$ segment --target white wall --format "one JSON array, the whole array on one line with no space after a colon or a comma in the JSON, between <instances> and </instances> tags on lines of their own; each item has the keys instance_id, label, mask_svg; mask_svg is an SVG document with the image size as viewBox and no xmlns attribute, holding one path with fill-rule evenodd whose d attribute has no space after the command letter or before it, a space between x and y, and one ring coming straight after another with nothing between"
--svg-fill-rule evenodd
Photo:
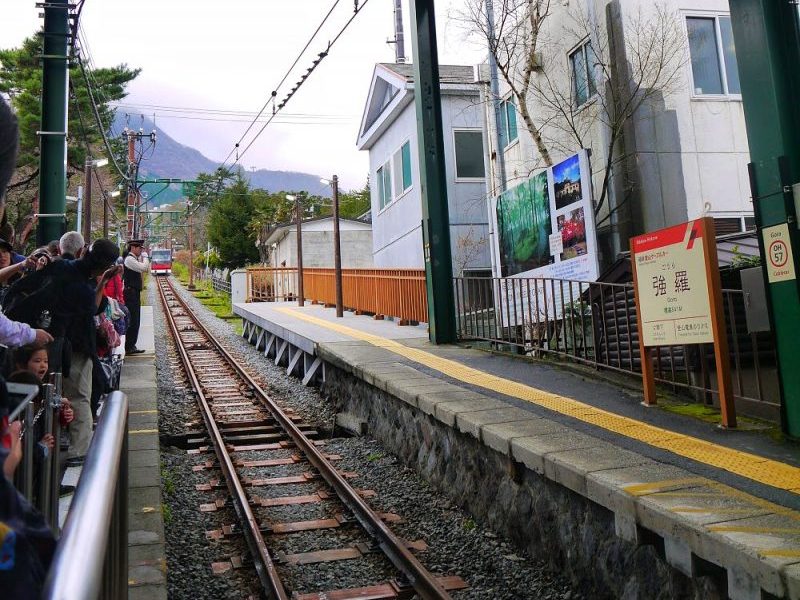
<instances>
[{"instance_id":1,"label":"white wall","mask_svg":"<svg viewBox=\"0 0 800 600\"><path fill-rule=\"evenodd\" d=\"M421 228L422 214L415 106L411 102L369 150L372 211L374 266L381 268L424 268L423 241ZM482 128L482 118L477 96L473 100L442 94L443 121L448 201L451 226L451 244L455 268L462 265L468 268L486 268L490 267L487 216L485 210L485 181L455 181L454 166L453 128ZM384 208L380 209L376 172L409 140L411 149L412 187Z\"/></svg>"},{"instance_id":2,"label":"white wall","mask_svg":"<svg viewBox=\"0 0 800 600\"><path fill-rule=\"evenodd\" d=\"M687 60L681 71L680 85L674 93L640 110L626 140L626 150L631 153L642 200L642 215L645 230L652 230L701 216L708 202L711 216L752 215L747 172L749 157L743 111L740 98L712 98L694 95L685 22L686 15L710 15L729 12L727 0L664 0L664 4L677 16L681 25ZM582 41L570 13L589 6L586 0L551 3L551 10L541 42L544 67L550 75L568 72L569 53ZM543 167L537 150L520 117L518 123L520 140L505 149L506 179L510 186L528 178L531 172ZM600 192L608 138L603 125L596 120L587 133L585 146L591 148L595 198ZM545 127L544 132L555 163L578 148L573 140L554 129ZM631 32L630 21L641 10L645 17L654 10L654 3L646 0L617 0L627 36ZM612 0L589 0L601 32L606 36L606 8ZM599 111L598 105L589 103L583 111L587 119ZM508 86L500 77L501 95L508 95ZM537 113L536 102L532 100L527 103L533 115ZM608 202L599 217L607 214ZM621 166L615 169L618 176L622 171Z\"/></svg>"}]
</instances>

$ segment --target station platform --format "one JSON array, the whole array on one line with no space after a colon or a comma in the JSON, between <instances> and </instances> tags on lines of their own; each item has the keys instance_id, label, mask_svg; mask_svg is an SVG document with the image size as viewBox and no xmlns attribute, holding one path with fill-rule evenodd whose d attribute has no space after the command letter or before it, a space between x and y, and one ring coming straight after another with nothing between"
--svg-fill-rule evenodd
<instances>
[{"instance_id":1,"label":"station platform","mask_svg":"<svg viewBox=\"0 0 800 600\"><path fill-rule=\"evenodd\" d=\"M160 455L158 425L157 385L152 306L141 306L141 323L137 346L146 351L141 354L126 356L119 388L128 396L129 403L128 446L128 544L128 581L129 589L128 598L132 600L167 600L166 571L166 552L160 484Z\"/></svg>"},{"instance_id":2,"label":"station platform","mask_svg":"<svg viewBox=\"0 0 800 600\"><path fill-rule=\"evenodd\" d=\"M756 427L728 430L679 414L641 405L641 393L559 368L548 363L456 346L430 345L425 326L407 327L347 312L338 320L333 309L315 305L300 307L295 303L234 304L233 311L244 319L244 336L267 356L308 383L325 382L333 369L347 373L417 413L428 415L436 424L472 438L489 453L497 453L516 469L521 467L612 512L615 535L635 546L657 537L666 563L691 577L715 568L724 571L730 598L800 598L800 445L767 435Z\"/></svg>"}]
</instances>

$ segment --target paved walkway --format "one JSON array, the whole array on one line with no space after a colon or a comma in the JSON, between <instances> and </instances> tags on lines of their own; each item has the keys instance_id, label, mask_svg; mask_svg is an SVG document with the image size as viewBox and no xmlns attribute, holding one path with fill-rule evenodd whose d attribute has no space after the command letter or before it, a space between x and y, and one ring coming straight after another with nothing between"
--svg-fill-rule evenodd
<instances>
[{"instance_id":1,"label":"paved walkway","mask_svg":"<svg viewBox=\"0 0 800 600\"><path fill-rule=\"evenodd\" d=\"M691 574L692 552L720 565L739 565L749 581L728 581L737 592L732 597L757 597L758 587L776 595L800 598L800 473L800 445L775 440L758 431L723 430L711 424L655 408L644 408L639 394L542 363L454 346L432 346L423 327L399 327L395 323L349 313L337 320L333 309L284 303L236 304L233 311L254 323L271 322L314 345L317 356L433 416L436 420L479 438L483 444L614 511L621 537L635 538L637 525L663 534L671 564Z\"/></svg>"},{"instance_id":2,"label":"paved walkway","mask_svg":"<svg viewBox=\"0 0 800 600\"><path fill-rule=\"evenodd\" d=\"M129 419L128 456L129 478L129 598L140 600L159 600L167 598L166 583L166 555L161 505L156 371L153 328L153 306L142 306L140 334L136 345L146 353L126 357L120 388L127 394L130 406Z\"/></svg>"}]
</instances>

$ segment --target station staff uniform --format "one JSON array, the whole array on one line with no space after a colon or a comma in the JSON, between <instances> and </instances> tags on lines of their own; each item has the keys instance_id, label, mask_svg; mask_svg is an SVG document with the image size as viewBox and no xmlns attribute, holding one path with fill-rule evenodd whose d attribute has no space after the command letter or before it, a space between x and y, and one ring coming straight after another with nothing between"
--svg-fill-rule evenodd
<instances>
[{"instance_id":1,"label":"station staff uniform","mask_svg":"<svg viewBox=\"0 0 800 600\"><path fill-rule=\"evenodd\" d=\"M142 273L148 270L149 262L147 254L142 252L143 240L131 240L128 244L129 250L123 262L124 302L130 313L130 322L126 331L125 346L126 354L135 354L144 352L136 347L140 324L141 302L140 298L143 285Z\"/></svg>"}]
</instances>

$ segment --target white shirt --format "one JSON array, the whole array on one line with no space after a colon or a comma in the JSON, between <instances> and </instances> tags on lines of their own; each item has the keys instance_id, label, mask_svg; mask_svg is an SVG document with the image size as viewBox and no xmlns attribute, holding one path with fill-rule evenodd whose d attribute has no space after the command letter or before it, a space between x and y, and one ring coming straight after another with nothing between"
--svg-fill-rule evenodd
<instances>
[{"instance_id":1,"label":"white shirt","mask_svg":"<svg viewBox=\"0 0 800 600\"><path fill-rule=\"evenodd\" d=\"M126 257L124 261L124 267L139 273L142 273L148 270L149 266L149 262L148 258L146 254L141 255L142 260L141 261L135 256L130 252Z\"/></svg>"}]
</instances>

